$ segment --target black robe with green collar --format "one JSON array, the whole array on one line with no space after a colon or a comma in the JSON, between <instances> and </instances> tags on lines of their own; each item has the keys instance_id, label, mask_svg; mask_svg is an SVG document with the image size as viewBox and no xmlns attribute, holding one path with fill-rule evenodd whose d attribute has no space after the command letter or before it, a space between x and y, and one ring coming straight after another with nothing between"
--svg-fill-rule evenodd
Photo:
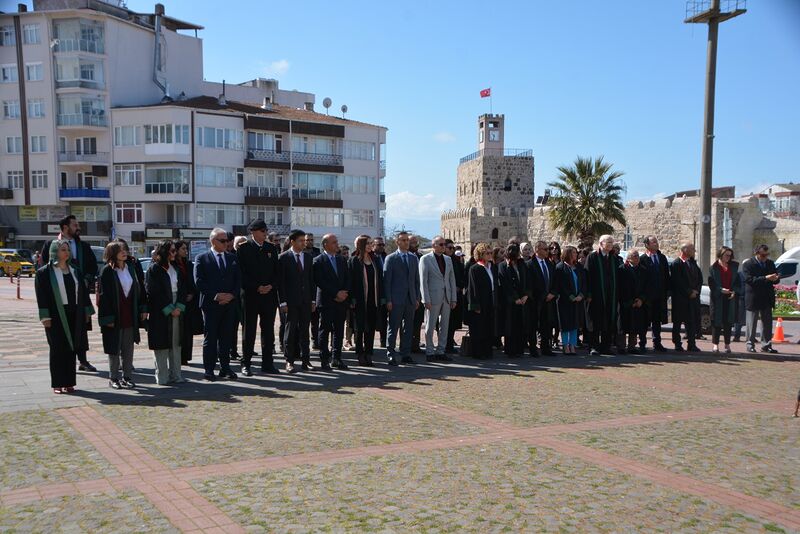
<instances>
[{"instance_id":1,"label":"black robe with green collar","mask_svg":"<svg viewBox=\"0 0 800 534\"><path fill-rule=\"evenodd\" d=\"M64 307L56 278L60 274L56 272L57 268L50 263L36 270L35 288L40 320L49 319L53 322L48 330L48 342L51 348L67 352L78 352L88 350L87 324L87 317L93 315L95 311L91 303L88 290L84 284L78 283L76 310L76 315L74 319L74 329L70 330ZM76 272L76 277L80 283L80 278Z\"/></svg>"},{"instance_id":2,"label":"black robe with green collar","mask_svg":"<svg viewBox=\"0 0 800 534\"><path fill-rule=\"evenodd\" d=\"M114 269L106 265L101 272L99 288L99 307L98 322L101 328L104 350L105 354L114 355L119 354L120 348L120 335L121 329L119 325L121 285ZM126 266L133 282L131 288L131 304L133 308L131 312L133 323L133 337L136 344L140 343L140 314L147 312L144 294L144 287L140 284L138 274L134 265L129 262Z\"/></svg>"}]
</instances>

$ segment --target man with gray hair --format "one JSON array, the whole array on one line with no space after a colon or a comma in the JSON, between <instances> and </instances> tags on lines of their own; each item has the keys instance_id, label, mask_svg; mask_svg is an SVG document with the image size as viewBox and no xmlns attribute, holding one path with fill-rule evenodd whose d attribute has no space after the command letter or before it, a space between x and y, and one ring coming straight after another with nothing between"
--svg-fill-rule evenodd
<instances>
[{"instance_id":1,"label":"man with gray hair","mask_svg":"<svg viewBox=\"0 0 800 534\"><path fill-rule=\"evenodd\" d=\"M425 333L426 341L426 361L453 361L450 357L445 354L448 334L450 313L457 303L457 290L452 261L445 253L445 239L439 235L432 240L433 251L421 257L419 263L419 273L422 302L424 306ZM433 338L434 331L437 331L438 345L434 345Z\"/></svg>"},{"instance_id":2,"label":"man with gray hair","mask_svg":"<svg viewBox=\"0 0 800 534\"><path fill-rule=\"evenodd\" d=\"M661 327L668 321L667 302L670 290L670 268L668 260L664 254L660 252L658 239L653 235L649 235L643 240L646 250L640 255L640 262L646 273L646 285L648 317L652 334L653 350L665 353L667 349L663 346L661 338ZM644 350L645 346L640 343L640 349Z\"/></svg>"},{"instance_id":3,"label":"man with gray hair","mask_svg":"<svg viewBox=\"0 0 800 534\"><path fill-rule=\"evenodd\" d=\"M618 312L617 283L619 265L612 253L614 246L614 238L608 234L600 236L598 249L590 253L586 258L587 286L586 294L589 314L592 326L591 355L611 354L611 345L616 343L616 339Z\"/></svg>"},{"instance_id":4,"label":"man with gray hair","mask_svg":"<svg viewBox=\"0 0 800 534\"><path fill-rule=\"evenodd\" d=\"M754 249L754 256L745 261L742 267L744 282L746 317L746 342L748 351L752 353L756 352L755 346L758 321L762 322L761 341L761 352L778 353L771 345L772 333L772 310L775 304L775 295L774 286L781 280L775 265L769 258L769 249L767 245L761 244Z\"/></svg>"},{"instance_id":5,"label":"man with gray hair","mask_svg":"<svg viewBox=\"0 0 800 534\"><path fill-rule=\"evenodd\" d=\"M684 352L681 341L681 325L685 326L687 341L687 350L691 352L701 352L696 344L697 328L700 315L700 295L703 283L702 273L695 260L695 245L690 242L684 242L680 248L680 256L673 261L670 268L672 296L672 338L676 352Z\"/></svg>"},{"instance_id":6,"label":"man with gray hair","mask_svg":"<svg viewBox=\"0 0 800 534\"><path fill-rule=\"evenodd\" d=\"M205 380L215 381L214 371L218 359L220 366L219 377L226 377L234 381L238 377L230 368L230 350L232 343L235 324L237 317L236 308L241 289L241 274L236 255L227 252L228 232L221 228L214 228L210 234L211 249L197 256L195 265L194 276L199 296L199 304L204 320L203 360Z\"/></svg>"}]
</instances>

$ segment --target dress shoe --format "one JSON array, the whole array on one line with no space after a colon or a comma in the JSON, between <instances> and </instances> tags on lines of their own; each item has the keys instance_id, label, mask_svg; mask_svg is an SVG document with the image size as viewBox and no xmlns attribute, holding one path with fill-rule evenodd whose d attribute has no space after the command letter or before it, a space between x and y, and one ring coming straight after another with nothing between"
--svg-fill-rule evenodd
<instances>
[{"instance_id":1,"label":"dress shoe","mask_svg":"<svg viewBox=\"0 0 800 534\"><path fill-rule=\"evenodd\" d=\"M388 365L391 366L397 366L399 365L395 357L393 356L389 356L388 359Z\"/></svg>"},{"instance_id":2,"label":"dress shoe","mask_svg":"<svg viewBox=\"0 0 800 534\"><path fill-rule=\"evenodd\" d=\"M114 389L120 390L122 387L119 380L109 380L109 386Z\"/></svg>"},{"instance_id":3,"label":"dress shoe","mask_svg":"<svg viewBox=\"0 0 800 534\"><path fill-rule=\"evenodd\" d=\"M212 374L204 374L204 376L203 378L207 381L212 382L216 380L215 376Z\"/></svg>"},{"instance_id":4,"label":"dress shoe","mask_svg":"<svg viewBox=\"0 0 800 534\"><path fill-rule=\"evenodd\" d=\"M403 356L401 360L401 363L406 364L414 364L416 363L411 356Z\"/></svg>"},{"instance_id":5,"label":"dress shoe","mask_svg":"<svg viewBox=\"0 0 800 534\"><path fill-rule=\"evenodd\" d=\"M679 344L677 345L675 345L674 351L677 352L685 352L683 346Z\"/></svg>"},{"instance_id":6,"label":"dress shoe","mask_svg":"<svg viewBox=\"0 0 800 534\"><path fill-rule=\"evenodd\" d=\"M690 352L702 352L697 345L693 344L687 347L687 350Z\"/></svg>"},{"instance_id":7,"label":"dress shoe","mask_svg":"<svg viewBox=\"0 0 800 534\"><path fill-rule=\"evenodd\" d=\"M252 377L253 375L252 371L250 367L242 367L242 374L247 377Z\"/></svg>"},{"instance_id":8,"label":"dress shoe","mask_svg":"<svg viewBox=\"0 0 800 534\"><path fill-rule=\"evenodd\" d=\"M97 370L93 365L88 362L84 363L80 363L78 368L80 371L91 372L97 372Z\"/></svg>"},{"instance_id":9,"label":"dress shoe","mask_svg":"<svg viewBox=\"0 0 800 534\"><path fill-rule=\"evenodd\" d=\"M748 346L747 349L747 351L751 353L755 353L757 352L755 348L756 347Z\"/></svg>"},{"instance_id":10,"label":"dress shoe","mask_svg":"<svg viewBox=\"0 0 800 534\"><path fill-rule=\"evenodd\" d=\"M446 354L440 354L435 357L439 361L450 362L455 361L451 357Z\"/></svg>"},{"instance_id":11,"label":"dress shoe","mask_svg":"<svg viewBox=\"0 0 800 534\"><path fill-rule=\"evenodd\" d=\"M339 370L347 370L348 366L340 359L334 359L333 365Z\"/></svg>"},{"instance_id":12,"label":"dress shoe","mask_svg":"<svg viewBox=\"0 0 800 534\"><path fill-rule=\"evenodd\" d=\"M273 366L266 367L262 367L261 370L262 373L271 374L278 374L280 373L278 369L273 365Z\"/></svg>"},{"instance_id":13,"label":"dress shoe","mask_svg":"<svg viewBox=\"0 0 800 534\"><path fill-rule=\"evenodd\" d=\"M321 370L326 371L331 371L333 370L330 364L326 361L323 361L321 365ZM304 369L305 371L305 366Z\"/></svg>"},{"instance_id":14,"label":"dress shoe","mask_svg":"<svg viewBox=\"0 0 800 534\"><path fill-rule=\"evenodd\" d=\"M763 347L761 350L761 352L772 354L777 354L778 352L777 350L771 347Z\"/></svg>"},{"instance_id":15,"label":"dress shoe","mask_svg":"<svg viewBox=\"0 0 800 534\"><path fill-rule=\"evenodd\" d=\"M230 380L234 381L238 379L238 377L233 371L229 371L226 373L222 373L222 371L219 375L220 378L227 378Z\"/></svg>"},{"instance_id":16,"label":"dress shoe","mask_svg":"<svg viewBox=\"0 0 800 534\"><path fill-rule=\"evenodd\" d=\"M307 371L313 371L314 369L313 365L308 361L304 361L301 366L302 370Z\"/></svg>"},{"instance_id":17,"label":"dress shoe","mask_svg":"<svg viewBox=\"0 0 800 534\"><path fill-rule=\"evenodd\" d=\"M230 360L236 361L240 361L242 359L241 355L237 352L232 352L230 356Z\"/></svg>"},{"instance_id":18,"label":"dress shoe","mask_svg":"<svg viewBox=\"0 0 800 534\"><path fill-rule=\"evenodd\" d=\"M599 351L595 349L591 349L589 355L592 356L599 356L600 354L600 352Z\"/></svg>"},{"instance_id":19,"label":"dress shoe","mask_svg":"<svg viewBox=\"0 0 800 534\"><path fill-rule=\"evenodd\" d=\"M660 343L654 345L654 350L658 351L656 352L661 352L663 353L668 351L668 349L661 344Z\"/></svg>"},{"instance_id":20,"label":"dress shoe","mask_svg":"<svg viewBox=\"0 0 800 534\"><path fill-rule=\"evenodd\" d=\"M372 353L371 352L364 356L366 360L365 365L369 367L373 367L375 365L374 364L371 357Z\"/></svg>"},{"instance_id":21,"label":"dress shoe","mask_svg":"<svg viewBox=\"0 0 800 534\"><path fill-rule=\"evenodd\" d=\"M291 374L297 373L298 371L297 367L292 363L291 362L287 362L285 366L286 371Z\"/></svg>"},{"instance_id":22,"label":"dress shoe","mask_svg":"<svg viewBox=\"0 0 800 534\"><path fill-rule=\"evenodd\" d=\"M124 387L130 388L132 389L136 387L136 385L131 378L125 377L123 377L120 382Z\"/></svg>"}]
</instances>

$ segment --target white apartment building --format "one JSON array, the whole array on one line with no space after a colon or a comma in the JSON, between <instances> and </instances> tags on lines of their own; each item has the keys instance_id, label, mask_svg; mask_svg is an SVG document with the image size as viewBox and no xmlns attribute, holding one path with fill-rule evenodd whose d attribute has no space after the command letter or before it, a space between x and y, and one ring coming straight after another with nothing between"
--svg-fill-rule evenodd
<instances>
[{"instance_id":1,"label":"white apartment building","mask_svg":"<svg viewBox=\"0 0 800 534\"><path fill-rule=\"evenodd\" d=\"M165 16L159 3L152 14L135 13L115 3L96 0L37 0L32 11L0 14L0 151L0 246L36 249L56 232L58 219L71 212L81 221L84 239L99 245L116 236L127 238L137 254L144 254L148 246L165 237L202 241L214 225L242 234L251 219L262 216L273 230L285 235L292 226L319 234L334 231L348 244L359 234L379 235L383 232L385 128L314 112L314 94L281 90L275 80L258 79L235 85L203 81L202 40L195 35L202 27Z\"/></svg>"}]
</instances>

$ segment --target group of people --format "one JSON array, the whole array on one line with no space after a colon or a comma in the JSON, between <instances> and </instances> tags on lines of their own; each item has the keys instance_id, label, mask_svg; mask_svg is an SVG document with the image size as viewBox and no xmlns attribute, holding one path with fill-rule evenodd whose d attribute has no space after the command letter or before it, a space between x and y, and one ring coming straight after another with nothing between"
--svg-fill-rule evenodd
<instances>
[{"instance_id":1,"label":"group of people","mask_svg":"<svg viewBox=\"0 0 800 534\"><path fill-rule=\"evenodd\" d=\"M696 351L695 338L699 329L702 275L694 259L694 245L685 242L679 257L670 262L659 250L655 236L644 239L644 251L630 250L623 261L611 236L601 236L598 249L584 255L574 247L539 241L532 247L513 238L505 248L476 244L468 262L457 244L438 235L432 242L432 252L421 254L417 237L402 231L395 236L397 250L387 255L382 237L358 236L351 251L334 233L322 236L320 249L314 246L313 235L294 229L281 244L260 218L248 225L249 237L235 237L220 227L210 231L209 249L190 260L187 242L167 239L156 246L146 273L121 238L106 244L100 273L90 246L80 240L78 221L71 214L60 221L61 234L43 247L36 282L37 303L50 347L51 382L55 393L71 393L76 385L75 359L80 370L97 371L86 358L94 308L89 289L96 288L98 324L109 363L109 387L133 389L133 353L142 329L147 330L148 348L153 351L156 384L185 383L180 367L191 361L194 335L202 334L204 379L237 379L230 360L241 359L241 374L253 376L257 327L260 331L260 371L269 374L280 373L276 366L275 319L280 318L278 341L287 373L313 370L311 351L317 349L322 370L348 369L341 352L348 346L354 349L360 366L372 366L376 332L391 366L415 363L412 353L422 353L422 324L426 361L452 361L451 353L488 359L496 346L512 357L552 355L560 334L562 353L573 354L587 344L593 354L644 350L649 329L655 350L666 351L661 342L661 325L667 322L667 297L672 297L673 342L677 351L683 351L679 327L685 327L689 351ZM778 276L763 244L740 270L729 247L722 247L709 275L715 352L721 335L729 353L732 325L739 323L738 310L745 309L748 349L755 352L757 320L762 321L762 351L771 352L771 313ZM454 333L466 323L470 331L457 349ZM238 356L239 325L242 330L242 356Z\"/></svg>"},{"instance_id":2,"label":"group of people","mask_svg":"<svg viewBox=\"0 0 800 534\"><path fill-rule=\"evenodd\" d=\"M563 354L576 354L578 348L588 346L591 355L637 353L646 350L648 331L655 351L666 352L661 336L661 325L672 322L672 340L675 352L699 352L696 342L701 330L701 291L706 279L710 293L710 316L712 324L712 353L731 352L732 330L736 328L734 341L739 341L742 324L746 325L747 351L756 353L757 327L761 321L761 351L769 353L777 352L772 346L772 312L775 302L774 286L780 279L766 244L756 247L754 254L740 265L736 262L731 248L722 246L705 280L695 258L695 247L691 242L682 243L678 257L670 260L659 249L658 238L650 235L643 240L644 250L630 249L623 258L612 236L602 235L596 250L580 251L575 247L540 241L532 246L513 237L506 248L492 247L486 243L476 243L467 266L467 323L469 327L469 352L479 358L491 358L493 347L500 348L509 356L518 357L527 349L531 356L551 355L559 340ZM681 336L682 328L685 333L686 349ZM671 302L671 321L668 314L668 302Z\"/></svg>"}]
</instances>

